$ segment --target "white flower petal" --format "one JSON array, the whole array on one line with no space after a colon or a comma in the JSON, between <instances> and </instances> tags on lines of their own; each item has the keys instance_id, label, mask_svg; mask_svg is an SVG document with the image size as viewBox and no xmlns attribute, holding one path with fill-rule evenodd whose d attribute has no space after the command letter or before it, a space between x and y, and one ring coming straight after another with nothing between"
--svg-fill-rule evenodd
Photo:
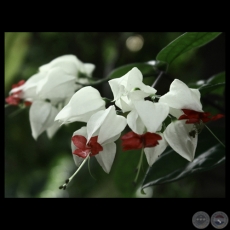
<instances>
[{"instance_id":1,"label":"white flower petal","mask_svg":"<svg viewBox=\"0 0 230 230\"><path fill-rule=\"evenodd\" d=\"M106 118L102 124L99 131L98 138L98 143L102 144L107 141L107 140L116 136L121 133L127 124L126 120L127 119L122 116L116 115L115 106L111 106L107 109L110 110Z\"/></svg>"},{"instance_id":2,"label":"white flower petal","mask_svg":"<svg viewBox=\"0 0 230 230\"><path fill-rule=\"evenodd\" d=\"M125 88L122 84L121 86L121 82L124 80L121 78L118 78L110 80L108 82L111 88L114 98L113 102L114 101L115 101L119 99L122 95L124 92L125 94Z\"/></svg>"},{"instance_id":3,"label":"white flower petal","mask_svg":"<svg viewBox=\"0 0 230 230\"><path fill-rule=\"evenodd\" d=\"M143 76L139 69L135 67L133 67L125 76L124 74L124 78L127 79L126 84L124 85L127 91L130 91L134 89L135 88L139 88L143 86L142 79L143 81Z\"/></svg>"},{"instance_id":4,"label":"white flower petal","mask_svg":"<svg viewBox=\"0 0 230 230\"><path fill-rule=\"evenodd\" d=\"M108 139L103 142L103 145L107 145L106 144L114 142L118 139L119 139L119 138L121 135L121 133L117 134L117 135L112 137Z\"/></svg>"},{"instance_id":5,"label":"white flower petal","mask_svg":"<svg viewBox=\"0 0 230 230\"><path fill-rule=\"evenodd\" d=\"M77 76L78 70L79 61L76 56L72 55L64 55L62 56L61 56L52 60L52 61L47 64L43 65L40 68L39 66L39 71L44 72L48 71L53 68L56 67L58 67L62 69L67 73L71 75Z\"/></svg>"},{"instance_id":6,"label":"white flower petal","mask_svg":"<svg viewBox=\"0 0 230 230\"><path fill-rule=\"evenodd\" d=\"M167 143L163 135L164 134L158 133L156 133L162 137L162 140L159 140L159 145L155 146L156 147L144 148L144 150L148 164L150 165L148 166L152 166L153 164L164 151L166 148L168 144Z\"/></svg>"},{"instance_id":7,"label":"white flower petal","mask_svg":"<svg viewBox=\"0 0 230 230\"><path fill-rule=\"evenodd\" d=\"M129 96L131 101L142 100L146 97L150 96L149 95L149 93L146 93L140 90L136 90L131 92L130 91Z\"/></svg>"},{"instance_id":8,"label":"white flower petal","mask_svg":"<svg viewBox=\"0 0 230 230\"><path fill-rule=\"evenodd\" d=\"M124 113L129 111L132 110L132 106L133 107L130 100L129 100L127 96L123 96L119 99L120 105L120 107L123 112ZM116 102L115 104L118 106L118 105Z\"/></svg>"},{"instance_id":9,"label":"white flower petal","mask_svg":"<svg viewBox=\"0 0 230 230\"><path fill-rule=\"evenodd\" d=\"M186 84L181 81L177 79L176 79L171 83L170 87L170 91L164 95L160 97L159 102L168 104L171 107L177 109L188 109L200 112L203 112L202 107L200 100L200 93L198 89L190 89Z\"/></svg>"},{"instance_id":10,"label":"white flower petal","mask_svg":"<svg viewBox=\"0 0 230 230\"><path fill-rule=\"evenodd\" d=\"M145 127L143 123L135 109L131 111L127 116L127 123L131 130L136 133L139 134L143 134L145 130Z\"/></svg>"},{"instance_id":11,"label":"white flower petal","mask_svg":"<svg viewBox=\"0 0 230 230\"><path fill-rule=\"evenodd\" d=\"M180 116L184 114L184 113L181 109L177 109L170 107L169 112L171 115L178 119Z\"/></svg>"},{"instance_id":12,"label":"white flower petal","mask_svg":"<svg viewBox=\"0 0 230 230\"><path fill-rule=\"evenodd\" d=\"M189 161L193 161L195 154L196 147L197 147L198 136L196 133L195 137L189 135L189 132L193 130L193 124L185 124L185 120L181 120L170 123L164 131L164 136L166 140L171 147L175 151L180 155Z\"/></svg>"},{"instance_id":13,"label":"white flower petal","mask_svg":"<svg viewBox=\"0 0 230 230\"><path fill-rule=\"evenodd\" d=\"M75 86L75 78L73 75L69 75L63 71L63 70L58 67L54 68L53 68L47 72L46 77L39 81L38 86L37 84L36 92L41 98L46 99L51 99L49 100L56 99L62 100L67 97L71 96L74 94Z\"/></svg>"},{"instance_id":14,"label":"white flower petal","mask_svg":"<svg viewBox=\"0 0 230 230\"><path fill-rule=\"evenodd\" d=\"M87 143L93 135L94 136L96 135L94 134L98 131L102 124L104 122L108 115L111 111L112 107L107 108L109 109L99 111L92 115L87 123Z\"/></svg>"},{"instance_id":15,"label":"white flower petal","mask_svg":"<svg viewBox=\"0 0 230 230\"><path fill-rule=\"evenodd\" d=\"M85 126L80 129L74 132L72 136L78 135L85 136L83 137L87 138L87 131ZM77 167L79 167L82 162L85 159L74 154L72 154L73 156L74 161ZM76 150L76 146L74 145L72 141L71 142L71 147L72 153Z\"/></svg>"},{"instance_id":16,"label":"white flower petal","mask_svg":"<svg viewBox=\"0 0 230 230\"><path fill-rule=\"evenodd\" d=\"M141 119L147 129L148 132L154 133L158 130L160 126L167 116L169 112L169 108L166 104L160 103L155 103L148 101L136 101L134 104L135 107L137 112Z\"/></svg>"},{"instance_id":17,"label":"white flower petal","mask_svg":"<svg viewBox=\"0 0 230 230\"><path fill-rule=\"evenodd\" d=\"M154 88L150 86L146 85L143 83L142 84L140 87L141 91L142 91L148 94L149 95L156 94L157 90Z\"/></svg>"},{"instance_id":18,"label":"white flower petal","mask_svg":"<svg viewBox=\"0 0 230 230\"><path fill-rule=\"evenodd\" d=\"M47 136L51 139L53 137L60 127L60 124L58 122L54 122L52 126L48 128L47 127L46 133L47 131ZM56 115L55 113L55 115L54 118Z\"/></svg>"},{"instance_id":19,"label":"white flower petal","mask_svg":"<svg viewBox=\"0 0 230 230\"><path fill-rule=\"evenodd\" d=\"M94 88L90 86L88 86L81 89L74 94L67 105L59 112L55 119L60 121L64 123L67 123L75 121L81 121L86 122L89 120L90 116L100 110L104 110L105 108L105 102L101 97L99 91Z\"/></svg>"},{"instance_id":20,"label":"white flower petal","mask_svg":"<svg viewBox=\"0 0 230 230\"><path fill-rule=\"evenodd\" d=\"M53 107L50 103L42 101L37 101L33 102L30 108L29 114L29 118L32 131L32 136L34 137L35 141L39 135L48 128L52 126L54 122L54 118L56 115L58 111L55 107Z\"/></svg>"},{"instance_id":21,"label":"white flower petal","mask_svg":"<svg viewBox=\"0 0 230 230\"><path fill-rule=\"evenodd\" d=\"M109 173L111 169L115 156L116 152L116 144L114 143L108 143L108 144L101 146L103 147L103 151L99 152L99 154L95 155L96 158L98 162L103 169L106 173Z\"/></svg>"},{"instance_id":22,"label":"white flower petal","mask_svg":"<svg viewBox=\"0 0 230 230\"><path fill-rule=\"evenodd\" d=\"M36 88L38 84L45 76L45 74L41 73L37 73L32 76L21 86L14 89L9 92L12 93L16 90L16 91L21 90L22 90L22 97L24 100L28 100L33 101L38 98L38 95L36 93Z\"/></svg>"},{"instance_id":23,"label":"white flower petal","mask_svg":"<svg viewBox=\"0 0 230 230\"><path fill-rule=\"evenodd\" d=\"M89 63L84 63L83 70L81 71L87 75L87 76L91 77L93 70L94 72L95 66L96 65Z\"/></svg>"},{"instance_id":24,"label":"white flower petal","mask_svg":"<svg viewBox=\"0 0 230 230\"><path fill-rule=\"evenodd\" d=\"M131 111L133 108L133 101L143 99L148 96L156 93L156 90L153 88L144 84L143 82L143 78L142 74L138 68L134 67L127 73L121 77L116 79L109 80L109 84L113 93L114 97L115 104L125 112ZM135 90L138 89L140 90Z\"/></svg>"}]
</instances>

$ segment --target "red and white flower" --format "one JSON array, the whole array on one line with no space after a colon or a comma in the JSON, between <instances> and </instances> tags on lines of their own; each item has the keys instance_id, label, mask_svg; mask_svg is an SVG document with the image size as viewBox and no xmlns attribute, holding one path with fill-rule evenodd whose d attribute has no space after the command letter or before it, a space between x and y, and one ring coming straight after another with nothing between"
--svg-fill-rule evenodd
<instances>
[{"instance_id":1,"label":"red and white flower","mask_svg":"<svg viewBox=\"0 0 230 230\"><path fill-rule=\"evenodd\" d=\"M23 100L26 106L32 104L30 108L29 118L32 132L32 136L36 139L42 132L46 131L49 137L53 136L59 128L59 124L54 123L54 119L58 113L68 102L71 97L81 86L76 84L76 81L81 82L78 74L82 73L90 77L95 67L93 64L87 63L83 63L73 55L64 55L53 60L49 63L39 67L39 72L30 77L26 82L20 81L17 85L13 85L12 89L9 94L11 95L5 99L7 103L13 105L19 105ZM89 80L88 79L84 83Z\"/></svg>"},{"instance_id":2,"label":"red and white flower","mask_svg":"<svg viewBox=\"0 0 230 230\"><path fill-rule=\"evenodd\" d=\"M203 124L209 121L213 121L223 117L222 113L211 117L211 114L202 110L202 105L200 101L200 93L198 89L189 88L186 84L179 80L175 79L170 86L169 92L164 95L160 97L159 102L168 104L170 108L170 114L177 118L178 120L170 123L167 127L164 132L164 136L169 145L180 155L189 161L193 161L198 140L198 129L202 128Z\"/></svg>"},{"instance_id":3,"label":"red and white flower","mask_svg":"<svg viewBox=\"0 0 230 230\"><path fill-rule=\"evenodd\" d=\"M80 166L82 162L86 157L90 157L95 156L95 157L100 165L106 173L109 173L115 157L116 149L116 145L114 142L119 138L121 133L127 124L126 120L123 116L117 115L114 106L111 106L105 110L99 111L92 115L88 122L86 127L82 127L82 128L74 132L71 141L71 145L73 157L76 165Z\"/></svg>"},{"instance_id":4,"label":"red and white flower","mask_svg":"<svg viewBox=\"0 0 230 230\"><path fill-rule=\"evenodd\" d=\"M156 160L159 155L163 153L167 146L167 143L163 135L160 131L162 126L162 122L165 120L168 115L169 111L169 107L165 104L161 103L154 103L150 101L139 101L135 101L134 105L136 110L132 110L132 114L128 119L127 117L127 122L132 131L122 136L122 142L123 150L142 149L143 147L149 165L151 166Z\"/></svg>"}]
</instances>

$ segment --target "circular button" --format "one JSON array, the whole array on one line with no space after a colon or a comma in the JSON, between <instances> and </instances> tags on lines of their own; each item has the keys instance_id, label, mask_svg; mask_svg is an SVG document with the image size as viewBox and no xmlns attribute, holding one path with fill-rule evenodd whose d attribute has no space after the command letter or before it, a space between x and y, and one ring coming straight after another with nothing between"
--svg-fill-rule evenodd
<instances>
[{"instance_id":1,"label":"circular button","mask_svg":"<svg viewBox=\"0 0 230 230\"><path fill-rule=\"evenodd\" d=\"M203 229L207 227L208 226L210 222L210 218L208 214L206 212L200 211L198 212L197 212L193 215L192 220L193 225L197 228L199 229Z\"/></svg>"},{"instance_id":2,"label":"circular button","mask_svg":"<svg viewBox=\"0 0 230 230\"><path fill-rule=\"evenodd\" d=\"M222 229L226 227L228 223L228 215L227 217L226 213L219 211L217 212L216 212L212 215L211 219L211 223L214 228L218 229Z\"/></svg>"}]
</instances>

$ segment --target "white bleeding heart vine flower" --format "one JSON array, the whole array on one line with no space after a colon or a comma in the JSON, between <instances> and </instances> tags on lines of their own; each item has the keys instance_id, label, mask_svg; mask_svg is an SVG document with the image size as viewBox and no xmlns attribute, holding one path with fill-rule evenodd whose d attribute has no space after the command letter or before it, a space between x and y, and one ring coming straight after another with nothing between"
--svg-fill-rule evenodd
<instances>
[{"instance_id":1,"label":"white bleeding heart vine flower","mask_svg":"<svg viewBox=\"0 0 230 230\"><path fill-rule=\"evenodd\" d=\"M63 185L58 188L65 189L67 185L73 178L77 174L80 169L89 158L94 156L102 168L106 173L110 172L115 157L116 151L116 145L114 142L119 138L121 133L127 124L126 120L123 116L117 115L114 106L110 106L110 107L104 110L99 111L92 115L88 122L86 128L85 126L78 130L74 132L71 141L71 147L74 160L78 168L74 174L68 179L66 181Z\"/></svg>"},{"instance_id":2,"label":"white bleeding heart vine flower","mask_svg":"<svg viewBox=\"0 0 230 230\"><path fill-rule=\"evenodd\" d=\"M93 71L96 66L90 63L82 63L75 55L63 55L63 56L56 58L49 63L41 66L38 73L30 77L26 82L23 80L12 86L12 90L9 92L10 96L6 98L6 102L10 105L20 106L22 101L24 101L24 105L23 107L31 105L29 116L30 124L33 138L36 140L42 132L46 131L49 138L53 136L59 128L59 125L54 120L59 111L67 104L70 98L80 86L74 83L79 82L89 83L88 78L80 78L80 74L84 74L86 76L91 77Z\"/></svg>"}]
</instances>

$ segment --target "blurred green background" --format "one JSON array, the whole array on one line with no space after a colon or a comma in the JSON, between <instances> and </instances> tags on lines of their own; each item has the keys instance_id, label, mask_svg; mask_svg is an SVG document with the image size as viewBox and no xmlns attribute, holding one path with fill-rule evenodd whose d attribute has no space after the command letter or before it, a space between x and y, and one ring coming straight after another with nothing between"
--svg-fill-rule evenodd
<instances>
[{"instance_id":1,"label":"blurred green background","mask_svg":"<svg viewBox=\"0 0 230 230\"><path fill-rule=\"evenodd\" d=\"M150 187L145 189L146 195L141 194L138 186L134 186L132 182L136 176L135 169L139 161L140 151L121 152L121 143L117 140L117 153L110 174L105 173L93 157L90 161L90 168L93 178L90 174L86 163L64 191L57 188L77 169L71 155L70 140L73 132L81 127L82 123L72 123L67 126L62 126L51 141L44 132L36 141L32 138L29 120L28 108L15 115L18 110L17 106L5 107L5 197L12 198L90 198L99 198L115 197L119 198L158 197L166 198L189 197L225 197L225 163L211 170L193 175L175 182ZM83 63L92 63L97 66L93 73L94 78L101 79L105 77L115 68L132 63L154 60L159 51L184 32L61 32L5 32L5 98L7 97L12 85L22 79L26 80L38 71L38 67L49 62L59 56L67 54L75 54ZM169 68L167 73L159 82L156 87L159 95L166 93L172 80L177 78L188 84L209 78L213 75L225 71L225 33L221 35L203 47L187 52L176 59ZM223 95L211 93L201 100L205 111L209 111L214 114L219 113L225 113L225 90ZM225 118L210 124L210 128L218 128L221 137L225 139ZM103 97L112 98L112 94L107 82L97 87ZM144 157L144 165L140 175L139 184L148 167ZM155 79L149 78L144 79L145 83L151 85ZM205 135L211 135L208 131ZM125 133L130 130L126 128ZM213 137L213 142L217 141Z\"/></svg>"}]
</instances>

